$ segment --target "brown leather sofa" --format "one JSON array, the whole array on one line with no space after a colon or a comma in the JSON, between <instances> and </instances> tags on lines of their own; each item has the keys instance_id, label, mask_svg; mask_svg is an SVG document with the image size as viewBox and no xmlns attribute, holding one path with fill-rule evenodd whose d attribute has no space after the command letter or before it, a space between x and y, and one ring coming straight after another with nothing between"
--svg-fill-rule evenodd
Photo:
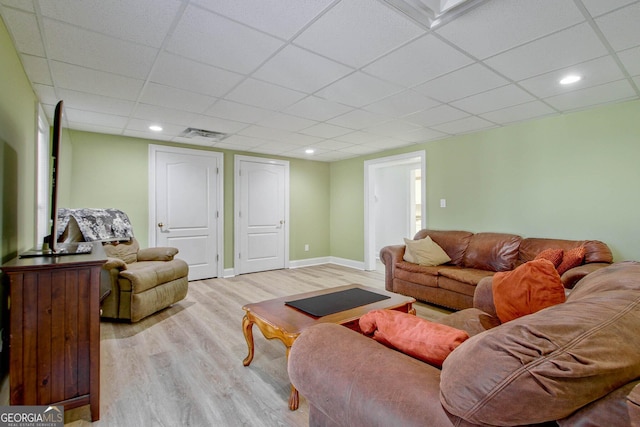
<instances>
[{"instance_id":1,"label":"brown leather sofa","mask_svg":"<svg viewBox=\"0 0 640 427\"><path fill-rule=\"evenodd\" d=\"M585 246L585 256L583 265L571 269L562 275L562 280L566 288L571 288L576 282L587 274L610 264L613 260L611 252L607 245L602 242L594 240L581 241L540 238L523 238L517 235L501 233L473 233L465 231L444 231L423 229L414 236L414 240L424 239L427 235L444 250L451 259L449 263L437 266L424 266L403 261L405 245L386 246L380 250L380 258L385 266L385 288L389 291L413 297L419 300L458 310L472 307L475 288L481 279L492 276L495 272L512 270L523 263L533 260L538 253L545 249L558 249L569 250L579 246Z\"/></svg>"},{"instance_id":2,"label":"brown leather sofa","mask_svg":"<svg viewBox=\"0 0 640 427\"><path fill-rule=\"evenodd\" d=\"M288 369L292 383L309 403L309 426L423 426L438 427L461 426L511 426L518 425L576 427L581 426L620 427L640 425L640 310L640 263L626 262L611 265L587 276L576 285L565 302L502 324L496 316L492 296L492 278L483 279L475 290L474 307L445 316L440 322L466 331L471 336L449 355L440 369L391 349L363 335L338 325L322 324L307 328L295 341L289 354Z\"/></svg>"}]
</instances>

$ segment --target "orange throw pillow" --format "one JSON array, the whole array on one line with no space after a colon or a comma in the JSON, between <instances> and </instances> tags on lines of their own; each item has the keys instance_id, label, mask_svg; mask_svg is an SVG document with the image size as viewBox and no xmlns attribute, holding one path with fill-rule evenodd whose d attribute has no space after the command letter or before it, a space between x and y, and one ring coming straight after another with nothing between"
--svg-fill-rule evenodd
<instances>
[{"instance_id":1,"label":"orange throw pillow","mask_svg":"<svg viewBox=\"0 0 640 427\"><path fill-rule=\"evenodd\" d=\"M564 252L562 263L557 267L558 272L561 276L565 272L570 269L578 266L582 264L585 256L585 246L580 246Z\"/></svg>"},{"instance_id":2,"label":"orange throw pillow","mask_svg":"<svg viewBox=\"0 0 640 427\"><path fill-rule=\"evenodd\" d=\"M449 326L428 321L410 314L392 310L373 310L361 317L359 323L361 331L368 335L373 334L373 339L415 358L438 367L441 367L444 360L452 351L470 336L465 332Z\"/></svg>"},{"instance_id":3,"label":"orange throw pillow","mask_svg":"<svg viewBox=\"0 0 640 427\"><path fill-rule=\"evenodd\" d=\"M534 313L547 307L562 303L566 300L565 291L558 272L551 261L544 259L539 259L528 262L509 272L499 272L494 275L492 289L497 314L502 324L519 317Z\"/></svg>"},{"instance_id":4,"label":"orange throw pillow","mask_svg":"<svg viewBox=\"0 0 640 427\"><path fill-rule=\"evenodd\" d=\"M535 260L540 259L546 259L552 262L556 268L562 263L564 251L558 248L559 249L546 249L542 251L534 258Z\"/></svg>"}]
</instances>

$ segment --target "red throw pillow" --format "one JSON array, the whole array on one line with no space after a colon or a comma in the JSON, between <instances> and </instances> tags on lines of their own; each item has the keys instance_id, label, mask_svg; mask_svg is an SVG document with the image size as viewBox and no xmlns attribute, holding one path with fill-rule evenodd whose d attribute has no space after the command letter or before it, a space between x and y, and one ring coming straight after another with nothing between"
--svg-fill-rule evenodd
<instances>
[{"instance_id":1,"label":"red throw pillow","mask_svg":"<svg viewBox=\"0 0 640 427\"><path fill-rule=\"evenodd\" d=\"M559 249L546 249L542 251L534 258L535 260L540 259L546 259L552 262L556 268L562 263L564 251L558 248Z\"/></svg>"},{"instance_id":2,"label":"red throw pillow","mask_svg":"<svg viewBox=\"0 0 640 427\"><path fill-rule=\"evenodd\" d=\"M567 251L564 251L562 263L557 267L558 272L561 276L565 272L570 269L578 266L582 264L585 256L585 246L580 246Z\"/></svg>"},{"instance_id":3,"label":"red throw pillow","mask_svg":"<svg viewBox=\"0 0 640 427\"><path fill-rule=\"evenodd\" d=\"M510 321L522 316L534 313L547 307L561 303L566 300L565 292L558 272L550 260L540 259L528 262L509 272L498 272L493 277L492 291L497 315L502 323Z\"/></svg>"},{"instance_id":4,"label":"red throw pillow","mask_svg":"<svg viewBox=\"0 0 640 427\"><path fill-rule=\"evenodd\" d=\"M373 310L361 317L359 323L361 331L368 335L373 334L374 339L390 347L398 350L408 355L440 368L444 360L452 351L470 336L465 332L449 326L431 322L413 315L393 310Z\"/></svg>"}]
</instances>

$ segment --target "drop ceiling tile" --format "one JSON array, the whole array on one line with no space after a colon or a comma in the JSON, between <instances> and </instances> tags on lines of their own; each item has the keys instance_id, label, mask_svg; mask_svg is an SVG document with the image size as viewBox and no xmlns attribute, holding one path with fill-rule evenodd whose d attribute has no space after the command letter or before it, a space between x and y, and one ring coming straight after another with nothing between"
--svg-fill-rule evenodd
<instances>
[{"instance_id":1,"label":"drop ceiling tile","mask_svg":"<svg viewBox=\"0 0 640 427\"><path fill-rule=\"evenodd\" d=\"M35 12L35 9L32 1L18 0L0 0L0 4L14 8L15 8L30 12Z\"/></svg>"},{"instance_id":2,"label":"drop ceiling tile","mask_svg":"<svg viewBox=\"0 0 640 427\"><path fill-rule=\"evenodd\" d=\"M362 110L354 110L352 111L327 121L328 123L349 128L354 130L358 130L389 120L388 117Z\"/></svg>"},{"instance_id":3,"label":"drop ceiling tile","mask_svg":"<svg viewBox=\"0 0 640 427\"><path fill-rule=\"evenodd\" d=\"M542 102L538 101L532 101L524 104L490 112L481 115L481 117L492 122L504 125L511 123L537 118L554 114L557 112Z\"/></svg>"},{"instance_id":4,"label":"drop ceiling tile","mask_svg":"<svg viewBox=\"0 0 640 427\"><path fill-rule=\"evenodd\" d=\"M592 16L595 17L611 11L623 6L630 4L638 0L609 0L605 1L601 0L582 0L582 2Z\"/></svg>"},{"instance_id":5,"label":"drop ceiling tile","mask_svg":"<svg viewBox=\"0 0 640 427\"><path fill-rule=\"evenodd\" d=\"M401 133L397 135L398 138L405 141L414 143L418 143L430 141L443 138L448 136L447 134L442 132L427 128L422 128L417 130L408 132Z\"/></svg>"},{"instance_id":6,"label":"drop ceiling tile","mask_svg":"<svg viewBox=\"0 0 640 427\"><path fill-rule=\"evenodd\" d=\"M352 145L352 146L342 149L341 151L357 155L364 155L377 152L380 151L380 148L372 146L366 145Z\"/></svg>"},{"instance_id":7,"label":"drop ceiling tile","mask_svg":"<svg viewBox=\"0 0 640 427\"><path fill-rule=\"evenodd\" d=\"M385 137L375 141L365 144L369 147L375 148L379 150L389 149L401 147L406 146L411 144L406 141L404 141L392 138Z\"/></svg>"},{"instance_id":8,"label":"drop ceiling tile","mask_svg":"<svg viewBox=\"0 0 640 427\"><path fill-rule=\"evenodd\" d=\"M353 144L364 144L369 142L374 141L380 138L380 136L369 133L362 131L356 131L351 133L334 138L336 140Z\"/></svg>"},{"instance_id":9,"label":"drop ceiling tile","mask_svg":"<svg viewBox=\"0 0 640 427\"><path fill-rule=\"evenodd\" d=\"M75 122L95 125L100 126L104 126L112 128L124 129L127 123L127 117L79 110L65 107L65 113L69 122Z\"/></svg>"},{"instance_id":10,"label":"drop ceiling tile","mask_svg":"<svg viewBox=\"0 0 640 427\"><path fill-rule=\"evenodd\" d=\"M115 128L104 126L90 124L84 123L73 122L69 122L69 128L80 131L96 133L118 135L122 135L123 129L121 128Z\"/></svg>"},{"instance_id":11,"label":"drop ceiling tile","mask_svg":"<svg viewBox=\"0 0 640 427\"><path fill-rule=\"evenodd\" d=\"M321 123L314 126L308 128L301 131L301 133L318 137L325 138L331 138L344 135L353 131L350 129L325 123Z\"/></svg>"},{"instance_id":12,"label":"drop ceiling tile","mask_svg":"<svg viewBox=\"0 0 640 427\"><path fill-rule=\"evenodd\" d=\"M640 88L640 76L638 77L634 77L633 80L638 88L639 86Z\"/></svg>"},{"instance_id":13,"label":"drop ceiling tile","mask_svg":"<svg viewBox=\"0 0 640 427\"><path fill-rule=\"evenodd\" d=\"M385 115L391 117L401 117L418 111L437 106L440 103L412 90L406 90L366 106L364 109L371 112Z\"/></svg>"},{"instance_id":14,"label":"drop ceiling tile","mask_svg":"<svg viewBox=\"0 0 640 427\"><path fill-rule=\"evenodd\" d=\"M284 43L273 37L224 18L211 12L189 5L186 10L167 45L167 50L195 60L244 74L250 73L280 48Z\"/></svg>"},{"instance_id":15,"label":"drop ceiling tile","mask_svg":"<svg viewBox=\"0 0 640 427\"><path fill-rule=\"evenodd\" d=\"M194 92L198 92L202 94L221 97L227 93L245 77L243 75L200 63L181 57L167 53L161 53L150 76L150 81Z\"/></svg>"},{"instance_id":16,"label":"drop ceiling tile","mask_svg":"<svg viewBox=\"0 0 640 427\"><path fill-rule=\"evenodd\" d=\"M143 103L138 103L132 115L133 118L148 120L160 124L172 124L189 125L198 115L192 112L188 112L157 105L151 105Z\"/></svg>"},{"instance_id":17,"label":"drop ceiling tile","mask_svg":"<svg viewBox=\"0 0 640 427\"><path fill-rule=\"evenodd\" d=\"M203 7L260 30L288 40L306 25L317 15L333 2L333 0L283 0L275 1L253 0L193 0L192 2L198 4Z\"/></svg>"},{"instance_id":18,"label":"drop ceiling tile","mask_svg":"<svg viewBox=\"0 0 640 427\"><path fill-rule=\"evenodd\" d=\"M260 145L264 143L265 141L261 139L239 135L231 135L215 145L222 148L238 150L255 147Z\"/></svg>"},{"instance_id":19,"label":"drop ceiling tile","mask_svg":"<svg viewBox=\"0 0 640 427\"><path fill-rule=\"evenodd\" d=\"M354 144L339 141L331 139L332 140L324 140L313 144L313 147L316 148L328 150L338 150L346 148L351 146Z\"/></svg>"},{"instance_id":20,"label":"drop ceiling tile","mask_svg":"<svg viewBox=\"0 0 640 427\"><path fill-rule=\"evenodd\" d=\"M456 49L441 41L432 34L428 34L404 46L381 58L364 68L364 71L375 76L405 87L410 87L434 78L469 64L474 61Z\"/></svg>"},{"instance_id":21,"label":"drop ceiling tile","mask_svg":"<svg viewBox=\"0 0 640 427\"><path fill-rule=\"evenodd\" d=\"M354 71L353 69L295 46L290 45L286 47L258 69L252 76L259 79L304 92L312 93Z\"/></svg>"},{"instance_id":22,"label":"drop ceiling tile","mask_svg":"<svg viewBox=\"0 0 640 427\"><path fill-rule=\"evenodd\" d=\"M31 82L47 85L53 85L53 82L51 78L51 74L47 59L41 57L29 55L22 55L21 60L28 77Z\"/></svg>"},{"instance_id":23,"label":"drop ceiling tile","mask_svg":"<svg viewBox=\"0 0 640 427\"><path fill-rule=\"evenodd\" d=\"M283 130L254 125L247 127L238 133L240 135L263 139L264 140L277 140L289 137L291 132Z\"/></svg>"},{"instance_id":24,"label":"drop ceiling tile","mask_svg":"<svg viewBox=\"0 0 640 427\"><path fill-rule=\"evenodd\" d=\"M624 75L614 60L609 56L605 56L600 58L565 68L538 76L519 82L521 86L536 96L542 98L584 88L623 79ZM568 74L574 74L582 76L582 80L574 84L568 85L562 85L558 82Z\"/></svg>"},{"instance_id":25,"label":"drop ceiling tile","mask_svg":"<svg viewBox=\"0 0 640 427\"><path fill-rule=\"evenodd\" d=\"M135 101L139 95L144 83L142 80L135 79L114 74L90 69L57 61L51 61L51 70L53 79L57 87L112 97L126 100Z\"/></svg>"},{"instance_id":26,"label":"drop ceiling tile","mask_svg":"<svg viewBox=\"0 0 640 427\"><path fill-rule=\"evenodd\" d=\"M307 146L315 144L323 140L323 138L309 135L305 135L300 133L292 133L287 136L281 137L280 141L283 142L297 145L298 146Z\"/></svg>"},{"instance_id":27,"label":"drop ceiling tile","mask_svg":"<svg viewBox=\"0 0 640 427\"><path fill-rule=\"evenodd\" d=\"M493 1L487 2L439 28L436 32L476 57L483 59L578 23L584 21L584 17L573 1L543 0L512 0L508 1Z\"/></svg>"},{"instance_id":28,"label":"drop ceiling tile","mask_svg":"<svg viewBox=\"0 0 640 427\"><path fill-rule=\"evenodd\" d=\"M473 114L481 114L486 112L500 109L506 107L520 104L535 100L532 96L515 85L507 85L468 97L451 103L451 105L455 107Z\"/></svg>"},{"instance_id":29,"label":"drop ceiling tile","mask_svg":"<svg viewBox=\"0 0 640 427\"><path fill-rule=\"evenodd\" d=\"M389 83L383 81L376 78L360 72L356 72L342 79L319 91L316 95L330 100L355 107L361 107L379 100L395 93L402 91L402 87Z\"/></svg>"},{"instance_id":30,"label":"drop ceiling tile","mask_svg":"<svg viewBox=\"0 0 640 427\"><path fill-rule=\"evenodd\" d=\"M550 97L545 99L546 102L559 110L564 112L588 108L598 105L616 101L620 101L637 97L633 89L626 79L610 83L594 87L588 88Z\"/></svg>"},{"instance_id":31,"label":"drop ceiling tile","mask_svg":"<svg viewBox=\"0 0 640 427\"><path fill-rule=\"evenodd\" d=\"M256 123L274 114L274 112L260 108L255 107L231 101L223 100L219 100L211 107L205 111L205 114L213 116L246 123Z\"/></svg>"},{"instance_id":32,"label":"drop ceiling tile","mask_svg":"<svg viewBox=\"0 0 640 427\"><path fill-rule=\"evenodd\" d=\"M634 75L640 75L640 46L635 48L629 49L618 53L618 57L621 61L629 74L633 76Z\"/></svg>"},{"instance_id":33,"label":"drop ceiling tile","mask_svg":"<svg viewBox=\"0 0 640 427\"><path fill-rule=\"evenodd\" d=\"M607 50L589 25L585 23L546 37L489 59L485 63L499 72L516 81L590 60L608 54Z\"/></svg>"},{"instance_id":34,"label":"drop ceiling tile","mask_svg":"<svg viewBox=\"0 0 640 427\"><path fill-rule=\"evenodd\" d=\"M476 116L473 116L435 126L434 129L451 134L462 134L495 127L496 125L488 121Z\"/></svg>"},{"instance_id":35,"label":"drop ceiling tile","mask_svg":"<svg viewBox=\"0 0 640 427\"><path fill-rule=\"evenodd\" d=\"M476 63L435 79L415 87L415 90L425 95L442 102L449 102L479 93L487 90L506 85L510 82L481 64Z\"/></svg>"},{"instance_id":36,"label":"drop ceiling tile","mask_svg":"<svg viewBox=\"0 0 640 427\"><path fill-rule=\"evenodd\" d=\"M275 114L265 119L258 122L257 124L262 126L291 131L295 132L312 126L318 123L317 121L310 120L282 113L275 113Z\"/></svg>"},{"instance_id":37,"label":"drop ceiling tile","mask_svg":"<svg viewBox=\"0 0 640 427\"><path fill-rule=\"evenodd\" d=\"M186 111L187 112L201 113L214 103L215 98L200 94L166 86L161 85L154 83L148 83L145 87L140 98L140 102L148 104Z\"/></svg>"},{"instance_id":38,"label":"drop ceiling tile","mask_svg":"<svg viewBox=\"0 0 640 427\"><path fill-rule=\"evenodd\" d=\"M83 92L74 91L65 89L58 89L57 93L62 101L64 99L65 107L78 109L113 115L125 116L129 116L133 110L134 102L132 101L115 98Z\"/></svg>"},{"instance_id":39,"label":"drop ceiling tile","mask_svg":"<svg viewBox=\"0 0 640 427\"><path fill-rule=\"evenodd\" d=\"M342 63L358 68L425 32L415 24L381 3L368 0L352 0L339 2L310 26L294 40L295 44L301 46Z\"/></svg>"},{"instance_id":40,"label":"drop ceiling tile","mask_svg":"<svg viewBox=\"0 0 640 427\"><path fill-rule=\"evenodd\" d=\"M261 153L270 154L282 154L286 152L300 149L300 147L296 145L292 144L284 143L276 141L267 141L259 147Z\"/></svg>"},{"instance_id":41,"label":"drop ceiling tile","mask_svg":"<svg viewBox=\"0 0 640 427\"><path fill-rule=\"evenodd\" d=\"M151 138L155 136L175 137L181 134L185 129L185 127L177 124L162 123L163 130L159 132L150 131L149 126L158 123L154 120L138 119L133 118L128 120L125 131L135 131L142 132L148 135L147 138Z\"/></svg>"},{"instance_id":42,"label":"drop ceiling tile","mask_svg":"<svg viewBox=\"0 0 640 427\"><path fill-rule=\"evenodd\" d=\"M240 84L225 97L226 99L267 109L280 110L293 104L303 98L305 94L300 92L253 79L247 79Z\"/></svg>"},{"instance_id":43,"label":"drop ceiling tile","mask_svg":"<svg viewBox=\"0 0 640 427\"><path fill-rule=\"evenodd\" d=\"M35 92L38 97L39 101L44 104L53 105L55 106L59 99L53 86L38 84L34 84L33 87Z\"/></svg>"},{"instance_id":44,"label":"drop ceiling tile","mask_svg":"<svg viewBox=\"0 0 640 427\"><path fill-rule=\"evenodd\" d=\"M597 24L613 48L618 51L633 47L640 45L640 32L638 28L640 20L640 3L636 3L596 19Z\"/></svg>"},{"instance_id":45,"label":"drop ceiling tile","mask_svg":"<svg viewBox=\"0 0 640 427\"><path fill-rule=\"evenodd\" d=\"M48 39L48 53L49 59L82 66L89 68L118 74L129 77L143 79L148 75L158 53L156 49L81 29L60 22L44 18L44 26ZM95 52L101 52L97 56Z\"/></svg>"},{"instance_id":46,"label":"drop ceiling tile","mask_svg":"<svg viewBox=\"0 0 640 427\"><path fill-rule=\"evenodd\" d=\"M392 120L366 128L366 131L374 134L389 137L395 137L397 134L402 133L413 131L420 129L420 126L413 123L408 122L401 120Z\"/></svg>"},{"instance_id":47,"label":"drop ceiling tile","mask_svg":"<svg viewBox=\"0 0 640 427\"><path fill-rule=\"evenodd\" d=\"M443 123L463 118L469 116L468 113L452 107L448 105L442 105L437 107L412 114L405 117L403 119L422 126L429 127Z\"/></svg>"},{"instance_id":48,"label":"drop ceiling tile","mask_svg":"<svg viewBox=\"0 0 640 427\"><path fill-rule=\"evenodd\" d=\"M127 2L125 8L121 1L49 1L39 2L39 6L43 16L115 37L158 48L161 46L181 6L181 2L177 0L137 0L133 2Z\"/></svg>"},{"instance_id":49,"label":"drop ceiling tile","mask_svg":"<svg viewBox=\"0 0 640 427\"><path fill-rule=\"evenodd\" d=\"M45 57L45 51L35 14L17 10L4 8L6 9L2 9L3 19L9 31L12 35L17 49L20 52L41 57Z\"/></svg>"},{"instance_id":50,"label":"drop ceiling tile","mask_svg":"<svg viewBox=\"0 0 640 427\"><path fill-rule=\"evenodd\" d=\"M324 121L353 110L353 108L334 102L323 99L313 96L309 96L282 111L286 113L313 120L320 121Z\"/></svg>"},{"instance_id":51,"label":"drop ceiling tile","mask_svg":"<svg viewBox=\"0 0 640 427\"><path fill-rule=\"evenodd\" d=\"M203 129L218 132L230 134L238 132L249 126L245 123L203 115L197 115L189 124L189 127L193 127L199 129Z\"/></svg>"}]
</instances>

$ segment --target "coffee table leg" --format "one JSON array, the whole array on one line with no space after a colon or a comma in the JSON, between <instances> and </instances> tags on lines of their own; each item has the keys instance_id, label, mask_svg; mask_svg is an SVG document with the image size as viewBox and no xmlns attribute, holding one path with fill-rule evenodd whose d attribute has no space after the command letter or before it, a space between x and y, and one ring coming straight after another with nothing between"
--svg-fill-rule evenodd
<instances>
[{"instance_id":1,"label":"coffee table leg","mask_svg":"<svg viewBox=\"0 0 640 427\"><path fill-rule=\"evenodd\" d=\"M289 399L289 409L293 411L298 409L299 405L299 395L298 390L293 386L295 385L291 384L291 389ZM288 362L288 360L291 347L287 345L286 350L286 358Z\"/></svg>"},{"instance_id":2,"label":"coffee table leg","mask_svg":"<svg viewBox=\"0 0 640 427\"><path fill-rule=\"evenodd\" d=\"M248 348L248 353L247 357L243 361L243 365L248 367L251 362L254 356L254 344L252 330L253 322L249 319L246 313L242 321L242 325L245 338Z\"/></svg>"}]
</instances>

